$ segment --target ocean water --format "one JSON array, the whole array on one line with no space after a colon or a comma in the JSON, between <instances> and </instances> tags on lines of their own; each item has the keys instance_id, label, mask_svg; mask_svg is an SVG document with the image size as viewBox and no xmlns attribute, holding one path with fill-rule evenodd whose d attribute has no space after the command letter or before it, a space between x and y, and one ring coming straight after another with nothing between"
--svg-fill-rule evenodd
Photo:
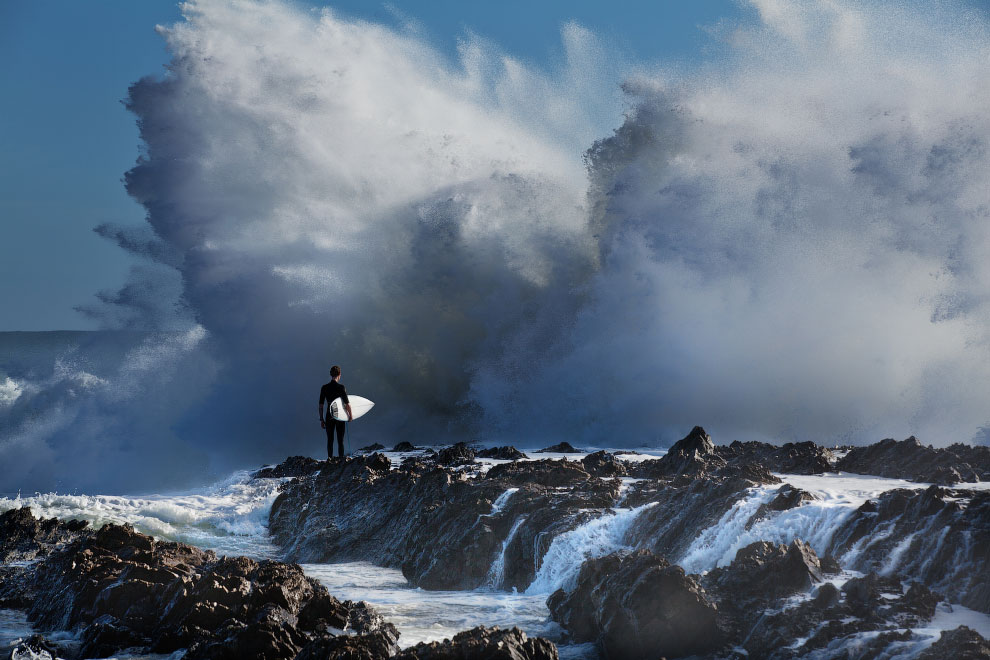
<instances>
[{"instance_id":1,"label":"ocean water","mask_svg":"<svg viewBox=\"0 0 990 660\"><path fill-rule=\"evenodd\" d=\"M410 586L400 571L367 563L303 564L304 572L322 582L337 598L368 601L400 630L402 646L444 639L477 625L517 626L529 634L560 640L562 631L550 618L545 602L549 592L572 584L581 561L626 548L625 532L634 526L639 513L655 504L632 508L617 507L556 538L542 558L535 579L523 593L498 589L498 557L493 564L488 587L470 591L427 591ZM27 505L36 516L85 519L98 526L109 522L126 523L157 538L180 541L228 555L241 554L258 559L279 557L267 534L267 517L282 479L254 479L244 470L205 488L174 493L130 496L41 494L29 497L0 497L0 511ZM829 532L866 500L892 488L926 488L927 484L849 474L837 473L821 475L778 475L785 481L816 494L821 499L781 513L747 529L745 523L753 511L772 496L777 487L752 488L716 525L701 531L679 562L688 570L698 572L728 563L738 549L757 539L786 543L795 538L807 539L816 549L827 544ZM916 630L921 639L903 645L893 657L912 659L936 639L941 631L965 624L990 637L990 617L956 604L942 603L934 620L926 628ZM26 636L32 631L22 613L0 609L0 646ZM591 644L559 645L563 658L596 658L596 652ZM516 491L510 488L493 503L493 512L503 509ZM569 454L555 457L578 461L586 454ZM857 573L850 571L834 579L839 584ZM863 641L858 637L847 641L851 646ZM501 461L486 460L484 469ZM389 453L393 460L406 456ZM546 456L533 453L531 460ZM982 483L972 487L990 488Z\"/></svg>"}]
</instances>

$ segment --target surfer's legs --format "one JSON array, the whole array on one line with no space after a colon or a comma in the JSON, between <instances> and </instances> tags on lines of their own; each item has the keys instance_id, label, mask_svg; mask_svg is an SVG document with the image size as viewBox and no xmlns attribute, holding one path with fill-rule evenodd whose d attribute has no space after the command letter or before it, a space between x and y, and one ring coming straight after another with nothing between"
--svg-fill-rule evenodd
<instances>
[{"instance_id":1,"label":"surfer's legs","mask_svg":"<svg viewBox=\"0 0 990 660\"><path fill-rule=\"evenodd\" d=\"M345 422L329 418L326 423L327 445L328 458L333 458L333 446L334 432L337 437L338 453L340 457L344 457L344 446Z\"/></svg>"},{"instance_id":2,"label":"surfer's legs","mask_svg":"<svg viewBox=\"0 0 990 660\"><path fill-rule=\"evenodd\" d=\"M326 422L327 445L328 459L333 457L333 436L336 425L336 421L328 415Z\"/></svg>"},{"instance_id":3,"label":"surfer's legs","mask_svg":"<svg viewBox=\"0 0 990 660\"><path fill-rule=\"evenodd\" d=\"M343 421L335 421L334 425L336 430L339 457L344 457L344 437L346 430L346 423Z\"/></svg>"}]
</instances>

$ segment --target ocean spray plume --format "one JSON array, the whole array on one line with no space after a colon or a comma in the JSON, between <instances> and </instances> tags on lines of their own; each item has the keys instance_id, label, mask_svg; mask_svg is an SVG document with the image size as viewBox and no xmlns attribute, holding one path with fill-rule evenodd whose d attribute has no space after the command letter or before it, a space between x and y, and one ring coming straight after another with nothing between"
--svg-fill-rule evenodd
<instances>
[{"instance_id":1,"label":"ocean spray plume","mask_svg":"<svg viewBox=\"0 0 990 660\"><path fill-rule=\"evenodd\" d=\"M864 8L848 3L755 3L765 24L725 34L734 47L730 61L675 79L637 78L624 85L636 106L613 136L596 143L589 152L591 228L598 235L602 265L577 324L562 340L570 352L533 370L517 409L533 423L533 434L597 439L599 444L674 439L699 419L723 438L860 442L914 433L935 445L970 440L990 415L986 402L990 370L990 269L985 258L990 242L987 141L990 125L986 19L941 5L937 20L887 5ZM499 379L476 380L475 395L484 402ZM527 399L541 402L541 414L525 408Z\"/></svg>"},{"instance_id":2,"label":"ocean spray plume","mask_svg":"<svg viewBox=\"0 0 990 660\"><path fill-rule=\"evenodd\" d=\"M623 86L632 109L612 136L596 141L618 122L617 65L586 30L565 27L565 60L551 76L534 72L479 40L464 42L459 63L448 62L415 36L324 12L310 15L283 3L209 1L185 4L186 22L161 30L174 57L166 76L135 83L127 103L139 120L145 153L127 177L128 192L148 210L149 233L102 228L100 233L149 258L182 288L149 285L152 271L141 271L129 290L103 296L112 323L141 328L160 326L172 303L180 304L180 323L205 332L196 348L165 364L145 389L132 379L135 401L153 393L162 415L151 424L109 399L87 399L75 385L48 397L14 372L5 388L4 441L59 484L78 484L79 475L57 448L78 444L119 474L150 465L142 447L194 446L215 472L321 450L313 395L331 363L342 362L348 387L380 403L358 430L366 440L430 442L467 432L522 444L550 444L557 438L618 446L673 438L702 420L718 437L856 441L913 434L938 445L966 439L987 423L989 235L986 20L949 3L919 14L887 5L865 8L838 2L754 2L761 24L719 28L730 52L698 71L633 73ZM62 395L93 413L68 432ZM154 466L159 476L186 474L177 459ZM5 489L26 483L16 474L4 474ZM20 424L32 400L35 427ZM98 374L111 384L117 367ZM588 145L586 172L578 153Z\"/></svg>"},{"instance_id":3,"label":"ocean spray plume","mask_svg":"<svg viewBox=\"0 0 990 660\"><path fill-rule=\"evenodd\" d=\"M0 333L1 382L7 383L7 405L0 407L0 493L86 490L91 493L140 492L174 489L205 482L211 477L208 455L176 434L171 425L194 403L204 397L216 366L206 350L207 336L202 327L196 326L184 332Z\"/></svg>"},{"instance_id":4,"label":"ocean spray plume","mask_svg":"<svg viewBox=\"0 0 990 660\"><path fill-rule=\"evenodd\" d=\"M146 207L154 234L178 255L186 303L211 336L210 346L225 367L211 397L181 427L237 467L247 460L276 460L288 452L319 453L319 429L315 422L315 394L331 363L341 362L350 391L371 395L379 405L361 427L362 440L392 442L401 430L420 444L475 430L476 406L467 396L474 366L502 357L519 366L552 343L581 301L573 294L595 271L595 245L586 232L585 177L579 151L607 126L599 115L616 88L593 37L577 26L564 26L565 60L553 78L536 73L478 41L463 44L459 64L452 64L414 38L373 24L345 20L326 10L317 19L280 3L200 2L185 6L186 22L162 31L174 58L162 80L146 79L132 86L128 106L137 116L147 154L127 176L128 192ZM603 91L592 95L588 85L597 79Z\"/></svg>"}]
</instances>

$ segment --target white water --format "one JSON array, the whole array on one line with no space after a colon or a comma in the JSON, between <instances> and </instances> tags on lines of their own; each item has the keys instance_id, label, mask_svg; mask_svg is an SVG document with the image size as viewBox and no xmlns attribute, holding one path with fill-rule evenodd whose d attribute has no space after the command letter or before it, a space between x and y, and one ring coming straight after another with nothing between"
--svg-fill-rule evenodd
<instances>
[{"instance_id":1,"label":"white water","mask_svg":"<svg viewBox=\"0 0 990 660\"><path fill-rule=\"evenodd\" d=\"M489 515L494 516L501 512L507 503L511 496L519 490L518 488L509 488L494 501L491 511Z\"/></svg>"},{"instance_id":2,"label":"white water","mask_svg":"<svg viewBox=\"0 0 990 660\"><path fill-rule=\"evenodd\" d=\"M842 473L830 473L821 475L801 475L777 474L784 482L813 494L817 499L781 512L772 512L758 520L751 520L761 505L773 499L779 486L767 486L751 489L748 496L738 501L715 525L702 531L678 561L689 572L701 572L730 564L738 550L756 541L769 541L786 544L795 539L801 539L809 543L817 553L824 554L836 529L866 501L888 490L899 488L924 489L930 485L901 480ZM876 541L879 537L875 534L863 539L864 544ZM855 557L849 556L841 559L851 561ZM899 557L892 557L889 561L896 562ZM862 547L850 552L862 551Z\"/></svg>"},{"instance_id":3,"label":"white water","mask_svg":"<svg viewBox=\"0 0 990 660\"><path fill-rule=\"evenodd\" d=\"M544 596L530 596L513 593L483 590L467 591L427 591L411 587L399 570L379 567L372 564L360 562L339 564L302 564L304 571L324 584L333 595L342 600L365 600L374 606L389 621L396 625L402 634L400 645L404 647L421 642L439 641L461 631L480 625L518 626L530 635L559 635L559 629L549 621Z\"/></svg>"},{"instance_id":4,"label":"white water","mask_svg":"<svg viewBox=\"0 0 990 660\"><path fill-rule=\"evenodd\" d=\"M542 559L534 580L526 590L526 594L549 594L561 588L571 588L576 579L582 563L589 559L601 557L616 551L631 548L625 542L626 533L642 511L657 505L649 503L632 509L613 509L612 513L599 516L570 531L556 536Z\"/></svg>"},{"instance_id":5,"label":"white water","mask_svg":"<svg viewBox=\"0 0 990 660\"><path fill-rule=\"evenodd\" d=\"M990 617L962 606L941 602L937 607L935 616L927 625L910 629L915 637L907 641L891 643L884 650L884 655L880 656L886 660L912 660L917 657L939 639L941 633L965 625L987 638L990 633ZM856 652L862 652L868 642L885 631L870 631L851 635L847 637L835 640L827 646L802 656L803 660L830 660L837 657L847 657L846 652L851 657L860 657ZM807 640L802 638L795 647ZM894 632L904 632L903 628Z\"/></svg>"},{"instance_id":6,"label":"white water","mask_svg":"<svg viewBox=\"0 0 990 660\"><path fill-rule=\"evenodd\" d=\"M493 563L486 578L486 586L492 589L499 589L503 586L505 570L505 554L509 545L515 537L519 527L526 521L526 516L519 516L515 521L509 533L503 542L499 555Z\"/></svg>"},{"instance_id":7,"label":"white water","mask_svg":"<svg viewBox=\"0 0 990 660\"><path fill-rule=\"evenodd\" d=\"M624 537L640 512L655 503L632 509L616 509L600 514L580 526L555 538L540 562L536 577L524 593L494 591L490 588L469 591L425 591L410 587L399 571L366 564L304 564L306 573L323 582L337 598L368 601L400 629L402 646L445 638L476 625L518 626L529 634L559 639L560 629L550 621L545 602L548 593L573 583L583 560L627 548ZM28 505L36 516L86 519L97 525L107 522L127 523L158 538L181 541L226 554L242 554L257 558L278 556L267 535L267 517L281 479L251 480L246 472L238 472L223 482L200 490L166 495L119 496L50 494L0 499L0 511ZM776 493L777 486L754 488L715 525L702 531L680 561L687 571L701 571L730 562L738 549L757 539L788 543L794 538L807 539L818 552L829 543L831 531L866 500L892 488L924 489L927 484L846 474L778 475L785 481L821 498L746 526L753 513ZM938 631L965 624L990 636L990 617L956 605L941 604L937 619L917 633L923 638L904 647L902 658L913 658L938 637ZM0 611L0 642L25 637L31 629L19 614ZM563 645L560 652L563 658L596 657L590 645ZM501 584L498 565L510 540L523 522L516 519L492 568L491 583ZM494 501L490 515L501 515L517 489L508 489ZM896 571L897 548L886 561ZM559 459L580 460L585 454L560 455ZM545 455L533 454L531 460Z\"/></svg>"},{"instance_id":8,"label":"white water","mask_svg":"<svg viewBox=\"0 0 990 660\"><path fill-rule=\"evenodd\" d=\"M250 479L248 471L239 471L223 482L199 490L179 493L132 496L41 494L29 497L0 498L0 512L28 505L36 517L85 520L98 527L107 523L130 524L138 531L162 539L186 543L227 555L244 555L257 559L277 557L277 550L267 536L268 515L282 479Z\"/></svg>"}]
</instances>

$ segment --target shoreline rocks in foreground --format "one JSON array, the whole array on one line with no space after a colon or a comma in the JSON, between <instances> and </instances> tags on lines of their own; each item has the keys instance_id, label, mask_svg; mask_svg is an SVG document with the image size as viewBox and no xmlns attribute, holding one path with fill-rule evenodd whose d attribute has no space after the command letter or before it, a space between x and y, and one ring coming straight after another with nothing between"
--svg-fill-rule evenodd
<instances>
[{"instance_id":1,"label":"shoreline rocks in foreground","mask_svg":"<svg viewBox=\"0 0 990 660\"><path fill-rule=\"evenodd\" d=\"M35 629L77 631L76 642L61 645L36 635L23 643L20 654L47 652L65 658L102 658L125 651L132 654L185 652L183 658L217 660L251 658L280 659L350 658L383 659L399 654L398 631L365 602L339 601L295 564L221 556L185 544L155 540L125 525L108 524L96 530L79 521L38 520L25 507L0 514L0 607L24 610ZM519 660L552 660L557 658L556 647L544 639L528 639L521 631L478 628L424 653L402 652L398 657L453 659L466 647L496 658L509 649Z\"/></svg>"},{"instance_id":2,"label":"shoreline rocks in foreground","mask_svg":"<svg viewBox=\"0 0 990 660\"><path fill-rule=\"evenodd\" d=\"M512 446L482 450L463 444L423 451L401 442L402 463L397 466L379 452L331 462L296 456L256 472L254 477L286 479L268 517L272 538L290 561L365 561L400 569L413 585L427 589L545 590L550 617L563 628L563 641L593 642L607 658L677 657L794 659L840 657L854 647L856 657L876 657L912 647L922 657L988 658L990 643L973 630L960 626L935 640L920 633L950 601L990 614L990 492L937 486L889 490L831 518L817 495L784 483L775 474L821 474L838 469L949 483L984 479L990 448L925 448L913 439L851 449L843 457L812 443L717 445L697 426L662 457L629 462L602 450L576 460L528 459ZM38 629L76 631L76 641L69 644L33 637L23 645L67 658L98 657L127 651L166 653L186 648L188 658L400 658L407 660L474 658L549 660L558 656L553 643L515 629L475 628L444 641L400 649L398 631L364 602L339 601L293 564L221 556L183 544L158 541L117 524L95 530L78 521L38 520L23 508L0 515L0 607L23 609ZM742 540L718 560L697 561L698 539L712 540L725 531ZM806 543L790 530L807 516L820 516ZM504 459L489 469L476 461L479 457Z\"/></svg>"}]
</instances>

